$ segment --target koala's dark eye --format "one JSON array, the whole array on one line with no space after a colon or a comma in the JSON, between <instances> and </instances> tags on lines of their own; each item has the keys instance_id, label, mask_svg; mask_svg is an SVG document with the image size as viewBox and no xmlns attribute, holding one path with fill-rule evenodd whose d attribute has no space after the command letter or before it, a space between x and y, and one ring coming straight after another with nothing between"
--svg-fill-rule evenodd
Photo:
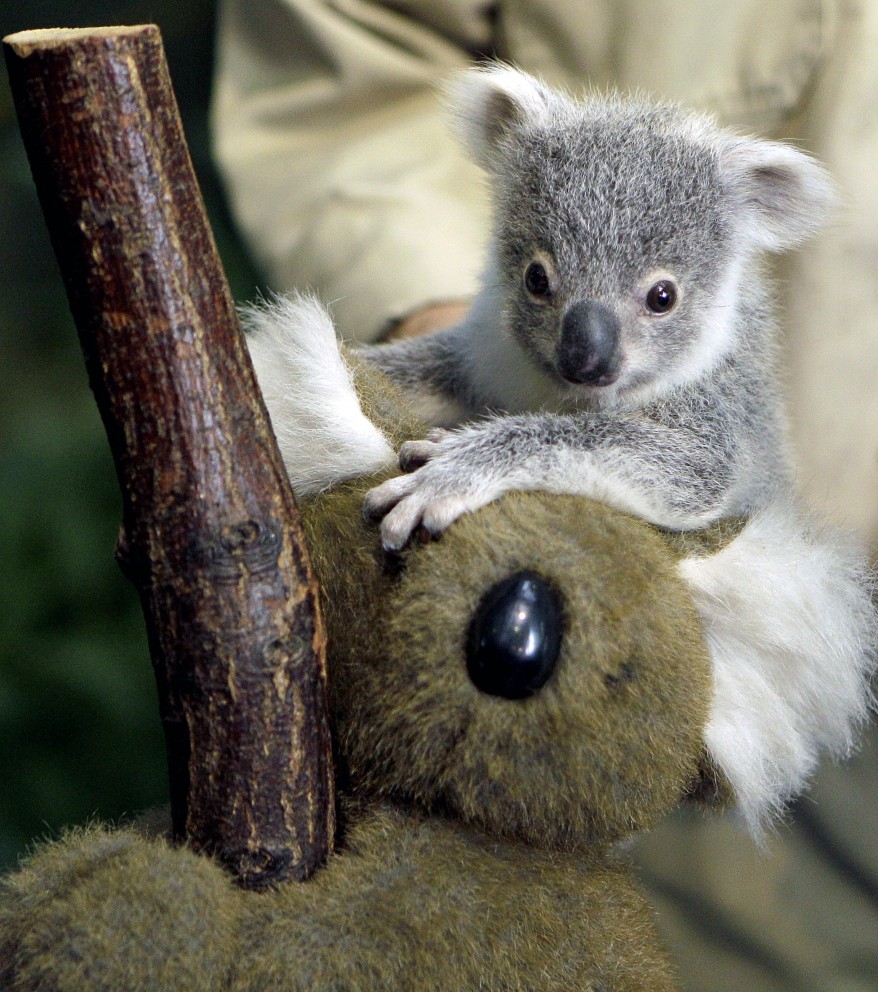
<instances>
[{"instance_id":1,"label":"koala's dark eye","mask_svg":"<svg viewBox=\"0 0 878 992\"><path fill-rule=\"evenodd\" d=\"M651 287L646 295L646 306L653 314L662 315L668 313L676 304L678 297L677 287L671 280L661 280Z\"/></svg>"},{"instance_id":2,"label":"koala's dark eye","mask_svg":"<svg viewBox=\"0 0 878 992\"><path fill-rule=\"evenodd\" d=\"M483 692L508 699L521 699L534 694L545 684L553 672L560 652L563 630L563 616L559 598L548 582L536 573L523 570L494 585L483 597L471 621L467 646L467 668L471 681Z\"/></svg>"},{"instance_id":3,"label":"koala's dark eye","mask_svg":"<svg viewBox=\"0 0 878 992\"><path fill-rule=\"evenodd\" d=\"M539 299L545 299L551 296L551 287L548 274L544 265L538 261L534 261L529 264L524 273L524 285L528 292L533 296Z\"/></svg>"}]
</instances>

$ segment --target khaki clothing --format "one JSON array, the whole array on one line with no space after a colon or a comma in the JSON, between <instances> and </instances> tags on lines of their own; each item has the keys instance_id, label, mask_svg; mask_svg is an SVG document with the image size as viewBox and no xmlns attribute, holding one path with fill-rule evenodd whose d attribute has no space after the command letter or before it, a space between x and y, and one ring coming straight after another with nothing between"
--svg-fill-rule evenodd
<instances>
[{"instance_id":1,"label":"khaki clothing","mask_svg":"<svg viewBox=\"0 0 878 992\"><path fill-rule=\"evenodd\" d=\"M346 335L373 339L387 320L425 302L474 292L483 252L488 213L481 174L450 134L435 88L452 72L471 63L474 55L497 55L574 92L586 85L634 88L716 110L728 122L749 130L773 132L795 111L815 77L835 30L831 9L814 0L742 5L638 2L537 0L498 3L418 0L388 4L340 0L268 0L257 4L228 0L221 11L218 77L213 108L217 155L248 242L276 286L312 284L335 301L336 317Z\"/></svg>"},{"instance_id":2,"label":"khaki clothing","mask_svg":"<svg viewBox=\"0 0 878 992\"><path fill-rule=\"evenodd\" d=\"M435 88L446 75L482 56L497 55L574 92L588 85L640 90L714 111L734 127L795 142L828 164L843 192L843 204L830 228L781 265L789 400L802 489L832 518L878 540L878 0L704 0L698 4L681 0L500 0L496 5L467 0L225 0L221 7L213 122L216 153L239 226L274 289L314 287L330 303L344 336L373 340L395 319L430 303L470 296L476 288L490 221L484 178L450 135ZM802 816L772 839L768 858L726 820L701 821L681 813L642 841L639 854L688 990L875 992L878 988L878 758L877 743L851 766L821 769L815 798L802 801Z\"/></svg>"}]
</instances>

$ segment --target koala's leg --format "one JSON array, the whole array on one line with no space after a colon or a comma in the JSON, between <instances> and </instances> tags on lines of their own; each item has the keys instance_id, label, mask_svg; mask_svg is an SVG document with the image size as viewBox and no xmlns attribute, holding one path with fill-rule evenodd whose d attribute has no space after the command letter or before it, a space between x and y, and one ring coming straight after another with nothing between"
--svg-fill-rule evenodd
<instances>
[{"instance_id":1,"label":"koala's leg","mask_svg":"<svg viewBox=\"0 0 878 992\"><path fill-rule=\"evenodd\" d=\"M670 427L644 418L616 419L601 415L578 414L568 415L539 414L499 417L453 431L434 431L423 441L407 442L400 451L400 466L409 473L389 480L366 494L365 513L382 518L382 540L387 549L400 549L418 526L439 534L460 515L483 506L509 491L536 490L589 496L663 527L683 530L700 528L737 509L729 499L734 478L732 455L722 446L685 429Z\"/></svg>"}]
</instances>

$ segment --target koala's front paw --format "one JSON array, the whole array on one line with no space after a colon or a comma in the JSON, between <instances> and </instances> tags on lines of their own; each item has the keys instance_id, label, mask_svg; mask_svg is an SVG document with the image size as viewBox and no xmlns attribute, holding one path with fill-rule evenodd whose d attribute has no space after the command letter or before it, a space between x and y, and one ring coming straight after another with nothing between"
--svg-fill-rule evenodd
<instances>
[{"instance_id":1,"label":"koala's front paw","mask_svg":"<svg viewBox=\"0 0 878 992\"><path fill-rule=\"evenodd\" d=\"M382 544L387 551L397 551L404 547L419 526L437 537L461 515L481 507L499 495L478 472L466 455L466 441L458 434L441 430L430 431L425 440L406 442L400 449L400 465L408 474L390 479L368 492L364 502L364 513L371 519L383 519L381 526Z\"/></svg>"},{"instance_id":2,"label":"koala's front paw","mask_svg":"<svg viewBox=\"0 0 878 992\"><path fill-rule=\"evenodd\" d=\"M404 472L411 473L439 455L444 451L449 451L453 449L455 436L453 432L440 428L435 428L428 432L424 439L405 442L400 448L398 455L399 466Z\"/></svg>"}]
</instances>

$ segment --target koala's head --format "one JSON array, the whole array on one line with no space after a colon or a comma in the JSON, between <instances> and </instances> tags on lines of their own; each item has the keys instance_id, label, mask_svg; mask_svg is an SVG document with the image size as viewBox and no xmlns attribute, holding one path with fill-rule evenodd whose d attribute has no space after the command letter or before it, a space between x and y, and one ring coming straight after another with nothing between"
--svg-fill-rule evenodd
<instances>
[{"instance_id":1,"label":"koala's head","mask_svg":"<svg viewBox=\"0 0 878 992\"><path fill-rule=\"evenodd\" d=\"M832 198L832 187L822 168L806 156L780 143L740 137L719 127L713 119L675 106L596 95L579 102L551 90L530 76L505 66L461 73L450 88L449 101L471 155L490 172L495 214L494 260L488 283L497 281L506 327L549 377L571 396L585 396L599 402L637 390L676 385L709 369L734 341L736 315L760 305L753 297L756 274L747 263L756 252L782 250L802 240L819 225Z\"/></svg>"}]
</instances>

